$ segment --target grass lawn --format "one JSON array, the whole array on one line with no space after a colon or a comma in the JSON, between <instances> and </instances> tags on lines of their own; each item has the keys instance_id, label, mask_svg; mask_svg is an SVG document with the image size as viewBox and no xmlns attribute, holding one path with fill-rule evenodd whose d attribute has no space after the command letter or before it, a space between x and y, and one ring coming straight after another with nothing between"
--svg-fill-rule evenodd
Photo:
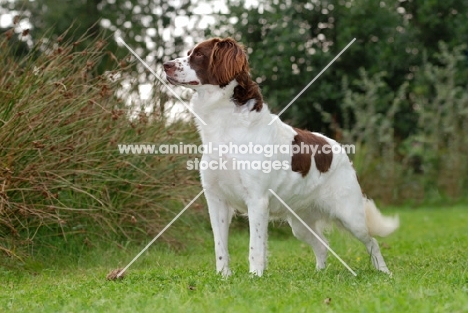
<instances>
[{"instance_id":1,"label":"grass lawn","mask_svg":"<svg viewBox=\"0 0 468 313\"><path fill-rule=\"evenodd\" d=\"M181 252L172 251L157 242L130 269L123 281L106 281L105 276L110 270L126 264L139 252L140 246L126 249L96 247L69 255L53 255L46 261L28 260L27 270L9 269L0 265L0 312L452 312L468 312L468 207L462 205L450 208L398 209L389 211L399 213L402 223L401 228L391 236L380 240L382 252L394 276L390 277L373 269L364 246L348 235L336 231L329 235L331 246L359 274L355 278L330 254L327 270L316 272L313 252L283 229L272 231L269 243L269 267L262 279L248 275L247 255L248 251L248 232L233 229L230 240L231 262L234 275L226 280L214 274L214 254L210 237L199 241Z\"/></svg>"}]
</instances>

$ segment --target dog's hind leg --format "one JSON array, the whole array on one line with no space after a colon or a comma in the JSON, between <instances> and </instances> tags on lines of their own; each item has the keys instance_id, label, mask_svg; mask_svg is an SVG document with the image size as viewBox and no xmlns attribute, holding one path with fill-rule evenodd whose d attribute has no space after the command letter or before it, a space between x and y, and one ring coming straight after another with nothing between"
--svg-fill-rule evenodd
<instances>
[{"instance_id":1,"label":"dog's hind leg","mask_svg":"<svg viewBox=\"0 0 468 313\"><path fill-rule=\"evenodd\" d=\"M376 239L371 236L366 221L366 215L364 207L364 202L362 197L359 193L357 196L343 198L341 199L347 201L339 201L335 209L335 215L338 222L347 230L365 245L370 256L373 266L380 271L390 274L390 272L385 262Z\"/></svg>"},{"instance_id":2,"label":"dog's hind leg","mask_svg":"<svg viewBox=\"0 0 468 313\"><path fill-rule=\"evenodd\" d=\"M288 222L292 229L292 231L295 237L303 241L311 246L314 252L316 259L316 269L319 270L326 268L327 252L327 248L318 240L316 236L309 231L297 218L293 216L288 216ZM328 243L322 232L323 230L319 222L315 219L309 216L304 218L301 217L306 224L328 245Z\"/></svg>"}]
</instances>

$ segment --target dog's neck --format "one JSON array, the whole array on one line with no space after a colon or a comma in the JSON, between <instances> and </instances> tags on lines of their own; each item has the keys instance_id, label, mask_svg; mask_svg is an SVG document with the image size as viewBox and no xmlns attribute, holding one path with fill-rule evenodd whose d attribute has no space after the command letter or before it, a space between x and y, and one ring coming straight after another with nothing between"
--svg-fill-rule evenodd
<instances>
[{"instance_id":1,"label":"dog's neck","mask_svg":"<svg viewBox=\"0 0 468 313\"><path fill-rule=\"evenodd\" d=\"M271 114L265 103L260 111L252 110L256 103L256 99L250 99L243 105L236 105L232 99L233 90L239 84L234 80L222 88L215 85L204 85L195 89L196 92L191 101L191 106L194 111L200 118L195 117L196 124L204 144L211 142L243 142L247 139L265 143L279 141L284 141L288 143L291 140L289 135L282 140L282 134L293 134L290 126L283 123L278 119L271 125L269 124L275 116ZM255 138L250 135L254 133L256 134ZM283 128L288 128L285 133Z\"/></svg>"}]
</instances>

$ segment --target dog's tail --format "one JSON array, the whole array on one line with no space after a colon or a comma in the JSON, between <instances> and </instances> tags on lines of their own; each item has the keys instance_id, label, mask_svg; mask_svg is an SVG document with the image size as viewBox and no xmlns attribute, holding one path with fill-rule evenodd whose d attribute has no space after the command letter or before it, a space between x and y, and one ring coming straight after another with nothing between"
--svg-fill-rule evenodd
<instances>
[{"instance_id":1,"label":"dog's tail","mask_svg":"<svg viewBox=\"0 0 468 313\"><path fill-rule=\"evenodd\" d=\"M370 199L364 198L364 202L366 218L366 222L369 232L370 236L377 236L384 237L389 235L396 230L399 226L399 220L398 216L390 217L383 216L376 206L374 202Z\"/></svg>"}]
</instances>

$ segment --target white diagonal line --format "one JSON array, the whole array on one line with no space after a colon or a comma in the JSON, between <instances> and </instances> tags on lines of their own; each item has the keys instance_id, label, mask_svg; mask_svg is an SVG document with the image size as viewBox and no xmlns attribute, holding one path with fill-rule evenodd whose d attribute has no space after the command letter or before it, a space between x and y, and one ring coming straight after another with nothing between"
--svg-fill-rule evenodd
<instances>
[{"instance_id":1,"label":"white diagonal line","mask_svg":"<svg viewBox=\"0 0 468 313\"><path fill-rule=\"evenodd\" d=\"M186 102L182 100L176 92L162 79L156 74L152 68L148 66L144 60L140 58L132 48L126 44L126 43L121 37L117 37L117 39L145 66L160 82L181 102L190 112L202 122L202 124L206 126L207 124L203 121L199 115L194 112Z\"/></svg>"},{"instance_id":2,"label":"white diagonal line","mask_svg":"<svg viewBox=\"0 0 468 313\"><path fill-rule=\"evenodd\" d=\"M323 245L341 262L354 276L357 276L357 274L332 250L320 237L291 209L272 189L268 189L288 210L306 227Z\"/></svg>"},{"instance_id":3,"label":"white diagonal line","mask_svg":"<svg viewBox=\"0 0 468 313\"><path fill-rule=\"evenodd\" d=\"M159 232L153 240L149 242L145 248L136 256L134 258L128 265L117 274L117 278L120 278L127 269L145 252L162 234L190 207L191 203L192 204L199 198L204 191L203 189L193 200L189 202L185 208L177 215L174 218L171 222L169 222L165 228Z\"/></svg>"},{"instance_id":4,"label":"white diagonal line","mask_svg":"<svg viewBox=\"0 0 468 313\"><path fill-rule=\"evenodd\" d=\"M339 58L344 51L357 39L355 38L350 42L349 42L347 46L341 50L341 52L333 59L328 64L314 79L297 94L295 98L291 100L289 104L287 104L285 108L278 114L276 115L268 125L271 125L274 121L278 119L281 114L289 108L289 106L293 104L302 94L306 90L315 82L315 80L319 78L328 68L330 66L335 62L337 58Z\"/></svg>"}]
</instances>

